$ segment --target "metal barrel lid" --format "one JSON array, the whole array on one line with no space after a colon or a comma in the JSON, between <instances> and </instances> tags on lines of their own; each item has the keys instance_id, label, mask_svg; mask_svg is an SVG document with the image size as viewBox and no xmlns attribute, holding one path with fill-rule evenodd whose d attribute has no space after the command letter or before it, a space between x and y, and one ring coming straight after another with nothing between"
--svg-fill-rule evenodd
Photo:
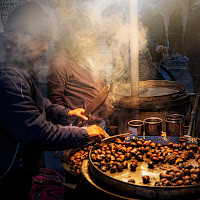
<instances>
[{"instance_id":1,"label":"metal barrel lid","mask_svg":"<svg viewBox=\"0 0 200 200\"><path fill-rule=\"evenodd\" d=\"M189 98L190 92L186 89L184 84L173 81L159 80L150 80L146 81L140 81L139 86L139 97L133 96L131 94L131 84L125 84L117 86L113 93L114 95L114 107L130 108L134 108L147 109L145 108L157 109L175 106L185 104L183 103L189 102Z\"/></svg>"},{"instance_id":2,"label":"metal barrel lid","mask_svg":"<svg viewBox=\"0 0 200 200\"><path fill-rule=\"evenodd\" d=\"M166 116L165 121L167 122L174 123L178 123L186 121L185 120L185 116L180 114L170 114Z\"/></svg>"}]
</instances>

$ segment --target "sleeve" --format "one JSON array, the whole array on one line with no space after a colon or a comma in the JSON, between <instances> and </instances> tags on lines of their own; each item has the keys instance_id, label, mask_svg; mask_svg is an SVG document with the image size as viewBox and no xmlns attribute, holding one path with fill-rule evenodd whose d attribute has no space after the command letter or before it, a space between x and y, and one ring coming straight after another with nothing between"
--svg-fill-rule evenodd
<instances>
[{"instance_id":1,"label":"sleeve","mask_svg":"<svg viewBox=\"0 0 200 200\"><path fill-rule=\"evenodd\" d=\"M66 73L66 68L65 63L61 60L54 59L52 63L50 64L47 77L47 93L48 97L53 104L58 104L64 106L66 106L64 99L64 93L66 85L67 80Z\"/></svg>"},{"instance_id":2,"label":"sleeve","mask_svg":"<svg viewBox=\"0 0 200 200\"><path fill-rule=\"evenodd\" d=\"M1 112L0 119L1 130L3 130L10 139L10 140L14 142L18 142L22 144L34 145L43 149L52 150L63 150L77 147L84 144L88 141L88 134L86 130L76 127L67 126L55 125L50 122L46 120L46 114L45 110L42 106L38 108L35 101L31 93L30 84L27 84L27 81L24 81L24 78L18 77L14 74L9 76L5 75L0 76L0 108ZM45 105L45 106L49 113L49 106ZM43 103L43 99L39 99L37 100Z\"/></svg>"},{"instance_id":3,"label":"sleeve","mask_svg":"<svg viewBox=\"0 0 200 200\"><path fill-rule=\"evenodd\" d=\"M69 115L68 117L67 114L70 110L69 108L65 108L64 106L56 104L52 104L49 99L45 98L43 98L44 107L46 112L46 115L48 120L53 122L53 123L62 125L66 125L70 124L68 122Z\"/></svg>"}]
</instances>

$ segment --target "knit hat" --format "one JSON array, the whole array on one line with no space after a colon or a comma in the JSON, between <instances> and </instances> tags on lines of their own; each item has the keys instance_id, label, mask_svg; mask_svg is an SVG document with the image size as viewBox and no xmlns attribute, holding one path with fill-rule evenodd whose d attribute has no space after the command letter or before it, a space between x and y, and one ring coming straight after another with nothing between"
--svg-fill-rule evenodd
<instances>
[{"instance_id":1,"label":"knit hat","mask_svg":"<svg viewBox=\"0 0 200 200\"><path fill-rule=\"evenodd\" d=\"M34 2L27 2L23 4L22 4L14 9L8 17L7 23L4 30L6 32L10 32L17 33L34 35L36 36L43 37L50 40L52 36L52 23L49 18L48 14L44 11L40 5Z\"/></svg>"}]
</instances>

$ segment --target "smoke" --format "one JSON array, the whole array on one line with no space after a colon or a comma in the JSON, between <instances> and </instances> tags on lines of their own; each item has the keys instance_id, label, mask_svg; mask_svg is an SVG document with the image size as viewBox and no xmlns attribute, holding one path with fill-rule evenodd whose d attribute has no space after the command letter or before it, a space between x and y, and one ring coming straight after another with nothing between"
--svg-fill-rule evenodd
<instances>
[{"instance_id":1,"label":"smoke","mask_svg":"<svg viewBox=\"0 0 200 200\"><path fill-rule=\"evenodd\" d=\"M77 5L78 12L89 17L90 21L91 21L92 29L98 37L96 42L97 46L93 46L93 48L89 49L84 49L85 56L91 56L95 58L91 64L91 59L88 59L90 64L91 70L95 76L95 80L99 81L100 76L99 75L100 73L106 75L107 73L107 82L113 83L117 81L119 82L126 83L130 78L129 61L130 57L129 55L130 31L131 33L129 22L129 12L128 7L123 7L122 5L114 3L107 1L109 2L103 3L90 3L86 2ZM146 30L139 24L139 44L140 51L145 51L147 48L147 37ZM46 55L49 55L52 50L50 47ZM75 43L75 36L69 39ZM55 11L52 9L47 10L51 13L52 11L55 14ZM70 28L68 22L63 25ZM69 37L69 35L65 33L64 38ZM79 60L79 55L75 58ZM62 46L65 43L61 41ZM58 30L61 27L57 27ZM84 25L82 22L80 24ZM81 49L81 47L78 48ZM49 65L49 63L46 64Z\"/></svg>"},{"instance_id":2,"label":"smoke","mask_svg":"<svg viewBox=\"0 0 200 200\"><path fill-rule=\"evenodd\" d=\"M124 7L115 3L111 3L107 2L106 4L98 3L92 4L85 2L79 6L79 10L83 13L87 14L90 18L94 29L99 37L100 38L105 41L105 44L112 57L109 57L110 54L103 52L104 56L104 61L106 61L106 65L112 65L113 67L110 79L114 82L119 80L123 83L128 81L128 79L130 80L129 60L130 58L129 53L130 33L135 30L130 30L129 17L129 12L128 7ZM139 38L139 52L146 51L148 43L147 32L140 22L139 24L138 34ZM98 66L102 66L102 69L106 70L105 67L105 63L99 63ZM98 69L94 68L98 71L94 73L98 76L99 67Z\"/></svg>"}]
</instances>

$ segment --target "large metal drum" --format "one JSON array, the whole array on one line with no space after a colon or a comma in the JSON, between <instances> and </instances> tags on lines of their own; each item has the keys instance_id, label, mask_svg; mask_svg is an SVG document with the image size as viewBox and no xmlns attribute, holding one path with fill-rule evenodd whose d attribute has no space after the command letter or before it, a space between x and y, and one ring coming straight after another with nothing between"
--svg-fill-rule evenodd
<instances>
[{"instance_id":1,"label":"large metal drum","mask_svg":"<svg viewBox=\"0 0 200 200\"><path fill-rule=\"evenodd\" d=\"M172 81L154 80L149 80L147 81L141 81L139 84L139 98L131 96L131 84L125 84L116 88L114 91L114 96L115 116L118 123L118 133L128 132L128 121L138 118L135 113L139 113L139 118L139 119L143 120L149 117L158 117L164 120L167 115L171 113L178 113L184 115L187 113L190 99L190 93L185 87L182 83ZM165 123L163 123L163 131L165 131Z\"/></svg>"}]
</instances>

